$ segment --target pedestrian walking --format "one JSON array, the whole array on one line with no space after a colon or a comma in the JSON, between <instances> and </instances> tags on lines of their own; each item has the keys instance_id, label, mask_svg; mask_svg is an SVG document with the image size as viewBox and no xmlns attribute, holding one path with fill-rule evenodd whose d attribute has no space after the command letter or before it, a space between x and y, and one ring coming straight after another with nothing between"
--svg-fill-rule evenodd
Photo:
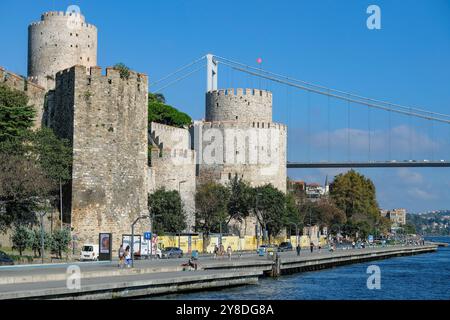
<instances>
[{"instance_id":1,"label":"pedestrian walking","mask_svg":"<svg viewBox=\"0 0 450 320\"><path fill-rule=\"evenodd\" d=\"M218 254L219 249L217 245L215 245L214 250L214 259L216 259Z\"/></svg>"},{"instance_id":2,"label":"pedestrian walking","mask_svg":"<svg viewBox=\"0 0 450 320\"><path fill-rule=\"evenodd\" d=\"M297 256L300 256L301 249L300 244L297 244L296 250L297 254Z\"/></svg>"},{"instance_id":3,"label":"pedestrian walking","mask_svg":"<svg viewBox=\"0 0 450 320\"><path fill-rule=\"evenodd\" d=\"M225 252L224 245L221 243L219 247L219 253L220 257L224 257L223 256Z\"/></svg>"},{"instance_id":4,"label":"pedestrian walking","mask_svg":"<svg viewBox=\"0 0 450 320\"><path fill-rule=\"evenodd\" d=\"M123 247L123 244L121 244L119 249L118 252L119 263L118 267L121 268L125 267L124 266L125 252L125 251Z\"/></svg>"},{"instance_id":5,"label":"pedestrian walking","mask_svg":"<svg viewBox=\"0 0 450 320\"><path fill-rule=\"evenodd\" d=\"M127 268L130 268L131 266L131 259L130 246L128 245L125 250L125 257Z\"/></svg>"},{"instance_id":6,"label":"pedestrian walking","mask_svg":"<svg viewBox=\"0 0 450 320\"><path fill-rule=\"evenodd\" d=\"M227 251L228 257L231 261L232 250L231 246L230 244L227 248Z\"/></svg>"},{"instance_id":7,"label":"pedestrian walking","mask_svg":"<svg viewBox=\"0 0 450 320\"><path fill-rule=\"evenodd\" d=\"M356 244L354 240L352 243L352 248L355 249Z\"/></svg>"},{"instance_id":8,"label":"pedestrian walking","mask_svg":"<svg viewBox=\"0 0 450 320\"><path fill-rule=\"evenodd\" d=\"M310 242L310 251L312 254L314 247L314 246L313 242Z\"/></svg>"}]
</instances>

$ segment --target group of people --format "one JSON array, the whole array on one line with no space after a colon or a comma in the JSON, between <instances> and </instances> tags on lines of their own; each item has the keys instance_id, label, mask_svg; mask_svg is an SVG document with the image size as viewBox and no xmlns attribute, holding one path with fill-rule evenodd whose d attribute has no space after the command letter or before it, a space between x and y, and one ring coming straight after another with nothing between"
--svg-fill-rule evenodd
<instances>
[{"instance_id":1,"label":"group of people","mask_svg":"<svg viewBox=\"0 0 450 320\"><path fill-rule=\"evenodd\" d=\"M223 244L218 245L220 246L215 245L214 250L214 259L218 258L216 257L218 256L222 257L225 253L225 250ZM232 250L231 245L229 245L226 251L229 259L231 259L232 254Z\"/></svg>"},{"instance_id":2,"label":"group of people","mask_svg":"<svg viewBox=\"0 0 450 320\"><path fill-rule=\"evenodd\" d=\"M124 268L126 264L127 269L131 267L131 257L130 246L128 245L124 250L123 245L124 244L121 244L118 252L119 262L118 268Z\"/></svg>"}]
</instances>

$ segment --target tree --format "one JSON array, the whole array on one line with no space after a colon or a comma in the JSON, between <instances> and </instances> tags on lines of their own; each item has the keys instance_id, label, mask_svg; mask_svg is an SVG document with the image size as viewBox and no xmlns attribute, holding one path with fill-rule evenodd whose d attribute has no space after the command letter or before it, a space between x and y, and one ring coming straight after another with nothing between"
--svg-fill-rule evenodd
<instances>
[{"instance_id":1,"label":"tree","mask_svg":"<svg viewBox=\"0 0 450 320\"><path fill-rule=\"evenodd\" d=\"M117 63L112 67L115 69L119 71L120 77L120 78L125 79L129 79L130 73L130 69L123 63Z\"/></svg>"},{"instance_id":2,"label":"tree","mask_svg":"<svg viewBox=\"0 0 450 320\"><path fill-rule=\"evenodd\" d=\"M28 97L23 92L13 89L11 89L4 85L0 85L0 142L20 136L27 130L32 127L35 114L35 111L33 107L28 105Z\"/></svg>"},{"instance_id":3,"label":"tree","mask_svg":"<svg viewBox=\"0 0 450 320\"><path fill-rule=\"evenodd\" d=\"M285 226L290 228L290 230L293 225L296 225L299 231L303 228L303 216L301 212L300 208L296 201L296 199L293 193L289 192L285 197L285 206L286 210L285 219Z\"/></svg>"},{"instance_id":4,"label":"tree","mask_svg":"<svg viewBox=\"0 0 450 320\"><path fill-rule=\"evenodd\" d=\"M153 231L159 234L164 234L164 232L178 233L183 231L186 227L186 218L183 210L181 198L179 192L174 190L170 191L167 191L163 188L157 190L149 196L149 208L151 216L155 217Z\"/></svg>"},{"instance_id":5,"label":"tree","mask_svg":"<svg viewBox=\"0 0 450 320\"><path fill-rule=\"evenodd\" d=\"M14 232L11 238L13 246L13 249L15 249L19 251L19 255L22 256L23 251L25 250L29 243L30 239L30 233L29 229L23 226L19 226L14 229Z\"/></svg>"},{"instance_id":6,"label":"tree","mask_svg":"<svg viewBox=\"0 0 450 320\"><path fill-rule=\"evenodd\" d=\"M285 194L270 184L253 188L253 211L254 211L258 221L261 226L266 228L267 230L270 242L271 237L279 234L285 224L286 219Z\"/></svg>"},{"instance_id":7,"label":"tree","mask_svg":"<svg viewBox=\"0 0 450 320\"><path fill-rule=\"evenodd\" d=\"M50 128L44 127L32 133L29 139L32 145L38 162L48 178L52 179L56 183L67 181L71 179L72 149L68 140L58 138Z\"/></svg>"},{"instance_id":8,"label":"tree","mask_svg":"<svg viewBox=\"0 0 450 320\"><path fill-rule=\"evenodd\" d=\"M370 233L375 233L379 230L385 233L387 224L383 217L381 217L376 197L376 191L373 182L369 179L358 173L353 170L351 170L346 173L337 175L330 187L330 195L337 207L345 212L347 219L347 225L345 229L345 234L355 236L357 231L358 234L364 236Z\"/></svg>"},{"instance_id":9,"label":"tree","mask_svg":"<svg viewBox=\"0 0 450 320\"><path fill-rule=\"evenodd\" d=\"M51 250L57 253L59 258L62 258L62 252L67 253L69 249L69 244L71 240L71 237L69 229L65 228L63 229L54 231L54 232L51 237Z\"/></svg>"},{"instance_id":10,"label":"tree","mask_svg":"<svg viewBox=\"0 0 450 320\"><path fill-rule=\"evenodd\" d=\"M408 223L403 226L403 230L405 234L416 234L416 228L413 224L409 223Z\"/></svg>"},{"instance_id":11,"label":"tree","mask_svg":"<svg viewBox=\"0 0 450 320\"><path fill-rule=\"evenodd\" d=\"M164 96L160 94L155 94L149 93L148 104L148 113L149 129L151 122L155 122L177 127L181 128L189 125L192 121L191 117L185 113L181 112L172 106L166 104Z\"/></svg>"},{"instance_id":12,"label":"tree","mask_svg":"<svg viewBox=\"0 0 450 320\"><path fill-rule=\"evenodd\" d=\"M208 245L209 233L213 232L217 232L220 230L220 226L227 222L226 221L228 216L227 209L228 202L230 197L230 193L229 189L222 185L212 182L201 185L198 189L195 195L196 213L196 226L198 230L203 232L203 249L205 252Z\"/></svg>"},{"instance_id":13,"label":"tree","mask_svg":"<svg viewBox=\"0 0 450 320\"><path fill-rule=\"evenodd\" d=\"M227 224L233 219L237 221L241 222L250 215L252 207L251 203L252 201L252 189L249 184L244 181L236 176L229 182L227 186L230 191L230 199L227 205L227 209L229 214Z\"/></svg>"}]
</instances>

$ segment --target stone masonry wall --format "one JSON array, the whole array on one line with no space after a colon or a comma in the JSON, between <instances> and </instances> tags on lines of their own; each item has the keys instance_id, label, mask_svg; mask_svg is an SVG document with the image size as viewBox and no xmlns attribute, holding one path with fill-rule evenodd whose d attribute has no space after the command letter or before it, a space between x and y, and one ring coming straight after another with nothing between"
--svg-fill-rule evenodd
<instances>
[{"instance_id":1,"label":"stone masonry wall","mask_svg":"<svg viewBox=\"0 0 450 320\"><path fill-rule=\"evenodd\" d=\"M131 72L129 79L121 79L118 71L111 68L106 68L106 76L101 75L101 69L93 66L87 76L85 66L75 66L56 74L55 105L54 117L51 122L58 135L71 139L73 146L73 166L70 202L72 227L80 242L98 242L98 232L113 232L113 250L118 249L122 235L131 233L131 224L138 215L147 214L147 149L148 145L147 130L147 75ZM142 232L149 221L142 221L136 228L136 233Z\"/></svg>"},{"instance_id":2,"label":"stone masonry wall","mask_svg":"<svg viewBox=\"0 0 450 320\"><path fill-rule=\"evenodd\" d=\"M196 179L195 154L194 150L190 149L190 138L188 129L179 128L152 122L150 131L151 139L158 147L153 147L151 155L151 165L148 170L148 180L149 192L153 192L158 189L163 187L168 190L179 190L186 216L187 227L185 231L192 231L195 224L195 198Z\"/></svg>"},{"instance_id":3,"label":"stone masonry wall","mask_svg":"<svg viewBox=\"0 0 450 320\"><path fill-rule=\"evenodd\" d=\"M219 121L268 122L272 122L272 93L268 91L253 89L245 89L239 88L235 90L233 89L211 91L206 94L206 121Z\"/></svg>"}]
</instances>

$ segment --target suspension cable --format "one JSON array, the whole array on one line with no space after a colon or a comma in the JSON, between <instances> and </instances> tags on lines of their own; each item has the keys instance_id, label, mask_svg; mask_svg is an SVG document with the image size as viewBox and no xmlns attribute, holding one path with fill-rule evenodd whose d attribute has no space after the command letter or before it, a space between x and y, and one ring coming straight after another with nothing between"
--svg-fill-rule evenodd
<instances>
[{"instance_id":1,"label":"suspension cable","mask_svg":"<svg viewBox=\"0 0 450 320\"><path fill-rule=\"evenodd\" d=\"M203 60L206 56L205 55L193 61L188 64L183 66L171 73L158 80L153 82L149 84L149 87L156 85L156 84L161 82L184 70L189 67L194 65Z\"/></svg>"},{"instance_id":2,"label":"suspension cable","mask_svg":"<svg viewBox=\"0 0 450 320\"><path fill-rule=\"evenodd\" d=\"M179 77L172 81L160 88L155 90L151 92L156 93L178 82L182 80L195 73L204 68L204 66L201 66L184 75Z\"/></svg>"},{"instance_id":3,"label":"suspension cable","mask_svg":"<svg viewBox=\"0 0 450 320\"><path fill-rule=\"evenodd\" d=\"M415 107L410 107L392 103L376 99L366 97L343 91L322 86L301 80L279 74L262 69L257 68L222 57L218 56L215 56L217 59L222 60L221 63L227 62L233 68L232 64L236 65L268 75L279 78L285 79L291 82L297 82L310 87L333 92L335 94L341 94L350 97L371 102L372 103L376 103L398 108L405 110L411 110L422 113L449 118L450 118L450 115L434 112L419 108ZM270 80L267 76L259 75L264 77ZM255 74L254 75L260 76Z\"/></svg>"},{"instance_id":4,"label":"suspension cable","mask_svg":"<svg viewBox=\"0 0 450 320\"><path fill-rule=\"evenodd\" d=\"M387 111L390 111L405 115L410 115L416 117L450 124L450 120L443 119L424 115L413 112L409 112L397 109L395 109L369 102L352 99L347 97L335 94L329 94L325 92L315 89L310 88L291 82L266 75L262 75L249 70L243 69L224 62L221 63L224 64L237 70L251 75L265 78L275 82L281 83L304 90L327 96L334 97L334 98L347 101L352 102L358 105L363 105ZM412 110L412 108L408 108L408 109Z\"/></svg>"}]
</instances>

